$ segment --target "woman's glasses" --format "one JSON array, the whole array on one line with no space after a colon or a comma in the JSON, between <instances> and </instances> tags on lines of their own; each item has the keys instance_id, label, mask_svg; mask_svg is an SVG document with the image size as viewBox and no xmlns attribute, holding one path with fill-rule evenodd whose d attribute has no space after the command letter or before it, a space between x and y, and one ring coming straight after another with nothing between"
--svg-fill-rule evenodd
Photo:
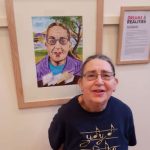
<instances>
[{"instance_id":1,"label":"woman's glasses","mask_svg":"<svg viewBox=\"0 0 150 150\"><path fill-rule=\"evenodd\" d=\"M57 39L54 37L51 37L47 38L47 43L51 45L55 45L58 40L61 45L66 45L68 41L68 38L62 37L61 37L58 39Z\"/></svg>"},{"instance_id":2,"label":"woman's glasses","mask_svg":"<svg viewBox=\"0 0 150 150\"><path fill-rule=\"evenodd\" d=\"M94 71L90 71L92 72L88 72L84 74L83 73L83 77L85 77L88 81L92 81L97 79L100 74L102 80L111 80L112 78L113 76L114 78L114 73L112 72L104 72L98 73Z\"/></svg>"}]
</instances>

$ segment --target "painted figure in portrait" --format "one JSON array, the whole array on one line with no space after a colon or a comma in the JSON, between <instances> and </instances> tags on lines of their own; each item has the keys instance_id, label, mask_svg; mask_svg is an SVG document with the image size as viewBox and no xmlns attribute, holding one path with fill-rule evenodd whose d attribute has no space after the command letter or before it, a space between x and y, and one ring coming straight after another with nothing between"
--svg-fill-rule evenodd
<instances>
[{"instance_id":1,"label":"painted figure in portrait","mask_svg":"<svg viewBox=\"0 0 150 150\"><path fill-rule=\"evenodd\" d=\"M54 17L32 17L32 23L34 32L33 33L34 44L35 58L36 65L37 83L38 87L56 86L72 84L77 84L77 82L80 76L80 71L82 63L83 47L82 40L82 33L83 35L82 26L82 17L80 16L60 16Z\"/></svg>"}]
</instances>

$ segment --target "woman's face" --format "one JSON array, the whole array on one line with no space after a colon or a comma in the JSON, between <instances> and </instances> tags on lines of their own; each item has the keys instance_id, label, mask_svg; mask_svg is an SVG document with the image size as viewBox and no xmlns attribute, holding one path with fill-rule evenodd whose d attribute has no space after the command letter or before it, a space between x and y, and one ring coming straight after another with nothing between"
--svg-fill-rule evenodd
<instances>
[{"instance_id":1,"label":"woman's face","mask_svg":"<svg viewBox=\"0 0 150 150\"><path fill-rule=\"evenodd\" d=\"M70 42L68 38L68 35L67 30L64 29L60 26L55 26L51 27L48 31L47 36L47 40L46 44L48 51L48 53L50 57L51 63L55 64L53 65L60 64L64 64L66 60L66 58L70 49Z\"/></svg>"},{"instance_id":2,"label":"woman's face","mask_svg":"<svg viewBox=\"0 0 150 150\"><path fill-rule=\"evenodd\" d=\"M87 63L85 66L83 73L84 74L82 78L79 82L79 85L81 89L83 94L83 98L85 102L85 103L92 104L107 104L108 101L113 91L115 91L118 81L117 80L113 75L112 69L109 63L103 60L96 58ZM98 75L96 79L95 76L93 80L93 73ZM89 74L88 75L88 76L85 75Z\"/></svg>"}]
</instances>

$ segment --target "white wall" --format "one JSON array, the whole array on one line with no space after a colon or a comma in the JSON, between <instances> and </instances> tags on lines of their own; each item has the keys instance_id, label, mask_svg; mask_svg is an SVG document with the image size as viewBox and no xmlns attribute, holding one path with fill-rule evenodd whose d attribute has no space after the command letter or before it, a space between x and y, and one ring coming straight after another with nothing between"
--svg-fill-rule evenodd
<instances>
[{"instance_id":1,"label":"white wall","mask_svg":"<svg viewBox=\"0 0 150 150\"><path fill-rule=\"evenodd\" d=\"M11 52L6 22L6 16L4 4L4 0L0 0L0 84L1 82L0 91L0 131L0 150L46 150L51 149L48 142L47 131L50 122L53 116L57 112L58 107L51 107L28 109L18 109L17 102L14 79L11 56ZM150 122L150 117L148 116L150 113L149 104L150 106L150 78L149 80L150 72L150 62L149 64L133 65L124 65L116 66L117 74L120 82L117 90L115 96L119 97L129 105L133 111L135 122L138 143L136 147L129 149L134 150L147 150L149 146L149 142L150 136L149 132ZM119 9L121 5L150 5L150 0L131 0L104 0L105 2L104 13L105 11L105 19L103 42L103 53L109 55L115 62L116 56L118 29ZM109 3L114 4L113 8Z\"/></svg>"}]
</instances>

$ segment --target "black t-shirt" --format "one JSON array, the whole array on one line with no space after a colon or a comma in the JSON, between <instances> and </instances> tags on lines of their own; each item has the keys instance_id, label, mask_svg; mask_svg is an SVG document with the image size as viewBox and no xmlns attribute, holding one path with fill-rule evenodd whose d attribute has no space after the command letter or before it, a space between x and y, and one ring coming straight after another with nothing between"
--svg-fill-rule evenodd
<instances>
[{"instance_id":1,"label":"black t-shirt","mask_svg":"<svg viewBox=\"0 0 150 150\"><path fill-rule=\"evenodd\" d=\"M129 107L125 104L119 100L114 97L111 97L108 102L107 107L102 112L98 112L94 113L88 112L83 109L78 102L78 96L76 96L66 104L65 104L59 109L52 122L49 129L49 139L51 146L54 150L58 150L58 149L63 142L64 146L64 150L128 150L128 145L132 146L136 145L136 141L134 125L132 113Z\"/></svg>"}]
</instances>

